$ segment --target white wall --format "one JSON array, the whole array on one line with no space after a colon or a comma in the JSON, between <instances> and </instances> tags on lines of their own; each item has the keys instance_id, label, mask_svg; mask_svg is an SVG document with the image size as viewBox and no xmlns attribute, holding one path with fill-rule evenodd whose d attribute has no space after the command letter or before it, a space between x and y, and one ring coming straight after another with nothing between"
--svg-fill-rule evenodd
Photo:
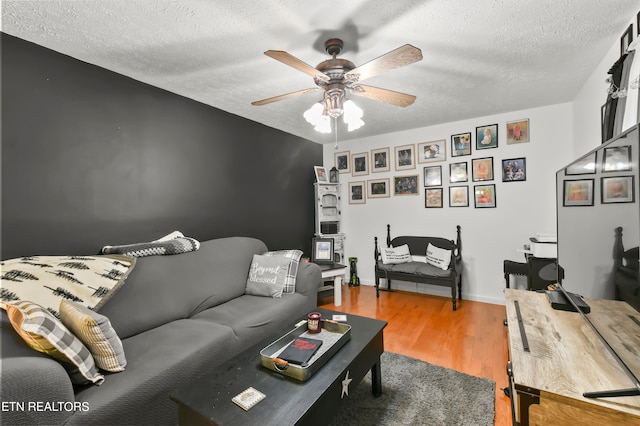
<instances>
[{"instance_id":1,"label":"white wall","mask_svg":"<svg viewBox=\"0 0 640 426\"><path fill-rule=\"evenodd\" d=\"M523 262L523 255L517 251L537 232L555 233L555 172L572 159L573 121L572 103L550 106L490 116L348 141L340 143L339 152L348 150L353 154L389 146L392 160L395 146L414 144L441 139L447 139L447 161L425 165L443 165L444 208L440 209L424 208L423 163L411 171L393 172L374 173L364 176L340 175L342 190L343 231L346 235L345 257L358 257L358 273L362 284L374 285L373 241L375 236L384 244L387 223L391 224L392 236L405 235L430 235L455 239L455 225L462 227L462 250L464 265L462 296L467 299L499 304L504 303L504 281L502 267L504 258ZM495 180L486 183L496 183L497 208L476 209L473 205L473 185L480 183L469 180L470 206L465 208L448 208L449 163L467 161L471 171L471 158L493 157ZM420 174L420 196L392 196L381 199L367 199L366 204L348 204L348 182L382 178L411 174ZM498 148L477 151L473 148L471 157L450 157L450 135L466 132L475 134L475 127L498 123L499 137ZM526 157L527 180L523 182L501 182L501 159ZM530 119L531 142L506 145L506 121ZM449 288L403 282L398 288L450 297ZM330 169L334 164L334 145L324 145L324 165ZM471 140L475 148L475 135Z\"/></svg>"}]
</instances>

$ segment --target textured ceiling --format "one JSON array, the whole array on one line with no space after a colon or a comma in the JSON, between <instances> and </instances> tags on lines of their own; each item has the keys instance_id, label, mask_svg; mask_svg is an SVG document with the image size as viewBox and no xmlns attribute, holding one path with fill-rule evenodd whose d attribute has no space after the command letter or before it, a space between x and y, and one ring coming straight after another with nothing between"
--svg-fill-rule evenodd
<instances>
[{"instance_id":1,"label":"textured ceiling","mask_svg":"<svg viewBox=\"0 0 640 426\"><path fill-rule=\"evenodd\" d=\"M262 54L266 50L285 50L313 67L328 57L323 46L325 39L339 37L346 43L342 56L358 66L407 43L422 49L423 61L367 79L366 84L416 95L418 100L406 109L358 97L352 98L364 111L365 126L349 134L339 126L339 140L363 137L572 100L611 46L615 44L638 11L638 0L435 0L417 1L395 0L262 0L70 0L46 1L2 0L2 31L65 54L269 126L319 143L332 142L335 136L319 134L302 118L302 113L322 96L317 92L262 106L251 106L252 101L316 86L310 77Z\"/></svg>"}]
</instances>

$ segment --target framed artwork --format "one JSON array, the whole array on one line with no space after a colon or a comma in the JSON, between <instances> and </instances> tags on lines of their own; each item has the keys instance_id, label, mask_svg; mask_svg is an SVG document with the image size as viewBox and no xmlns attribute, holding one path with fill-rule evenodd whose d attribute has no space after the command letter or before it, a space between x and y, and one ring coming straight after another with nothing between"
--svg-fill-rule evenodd
<instances>
[{"instance_id":1,"label":"framed artwork","mask_svg":"<svg viewBox=\"0 0 640 426\"><path fill-rule=\"evenodd\" d=\"M486 181L494 179L493 166L493 157L488 157L484 158L472 159L472 178L474 182L479 181Z\"/></svg>"},{"instance_id":2,"label":"framed artwork","mask_svg":"<svg viewBox=\"0 0 640 426\"><path fill-rule=\"evenodd\" d=\"M351 156L352 176L360 176L369 174L369 156L367 151L363 153L353 154Z\"/></svg>"},{"instance_id":3,"label":"framed artwork","mask_svg":"<svg viewBox=\"0 0 640 426\"><path fill-rule=\"evenodd\" d=\"M623 146L609 147L604 149L603 167L602 172L625 171L631 171L631 146L629 145Z\"/></svg>"},{"instance_id":4,"label":"framed artwork","mask_svg":"<svg viewBox=\"0 0 640 426\"><path fill-rule=\"evenodd\" d=\"M563 206L593 206L594 179L583 179L581 180L565 180L563 190Z\"/></svg>"},{"instance_id":5,"label":"framed artwork","mask_svg":"<svg viewBox=\"0 0 640 426\"><path fill-rule=\"evenodd\" d=\"M425 208L443 208L443 199L442 201L443 193L443 188L427 188L425 191Z\"/></svg>"},{"instance_id":6,"label":"framed artwork","mask_svg":"<svg viewBox=\"0 0 640 426\"><path fill-rule=\"evenodd\" d=\"M407 175L405 176L398 176L394 177L394 195L418 195L419 191L419 184L418 186L419 175Z\"/></svg>"},{"instance_id":7,"label":"framed artwork","mask_svg":"<svg viewBox=\"0 0 640 426\"><path fill-rule=\"evenodd\" d=\"M474 186L474 204L475 208L496 208L496 201L495 184L490 184L488 185L478 185Z\"/></svg>"},{"instance_id":8,"label":"framed artwork","mask_svg":"<svg viewBox=\"0 0 640 426\"><path fill-rule=\"evenodd\" d=\"M601 201L603 204L616 203L631 203L635 202L635 187L634 176L620 176L616 177L601 177Z\"/></svg>"},{"instance_id":9,"label":"framed artwork","mask_svg":"<svg viewBox=\"0 0 640 426\"><path fill-rule=\"evenodd\" d=\"M417 149L418 163L424 163L444 161L446 160L446 139L441 139L443 140L439 140L428 142L420 143L417 145Z\"/></svg>"},{"instance_id":10,"label":"framed artwork","mask_svg":"<svg viewBox=\"0 0 640 426\"><path fill-rule=\"evenodd\" d=\"M449 179L451 183L466 182L468 181L468 173L467 162L460 162L458 163L453 163L449 164L450 170L450 175Z\"/></svg>"},{"instance_id":11,"label":"framed artwork","mask_svg":"<svg viewBox=\"0 0 640 426\"><path fill-rule=\"evenodd\" d=\"M529 142L530 138L529 119L523 119L521 120L507 122L507 144L513 144Z\"/></svg>"},{"instance_id":12,"label":"framed artwork","mask_svg":"<svg viewBox=\"0 0 640 426\"><path fill-rule=\"evenodd\" d=\"M442 166L430 166L428 167L424 167L424 187L435 186L442 186Z\"/></svg>"},{"instance_id":13,"label":"framed artwork","mask_svg":"<svg viewBox=\"0 0 640 426\"><path fill-rule=\"evenodd\" d=\"M323 264L333 263L334 260L333 256L334 250L334 238L323 238L315 237L312 241L312 263Z\"/></svg>"},{"instance_id":14,"label":"framed artwork","mask_svg":"<svg viewBox=\"0 0 640 426\"><path fill-rule=\"evenodd\" d=\"M502 159L502 181L507 182L526 181L526 158L522 157L523 158Z\"/></svg>"},{"instance_id":15,"label":"framed artwork","mask_svg":"<svg viewBox=\"0 0 640 426\"><path fill-rule=\"evenodd\" d=\"M388 147L382 148L371 150L372 166L372 172L388 172L390 169L390 151Z\"/></svg>"},{"instance_id":16,"label":"framed artwork","mask_svg":"<svg viewBox=\"0 0 640 426\"><path fill-rule=\"evenodd\" d=\"M339 173L350 173L350 151L339 152L334 154L334 163L336 168L338 169Z\"/></svg>"},{"instance_id":17,"label":"framed artwork","mask_svg":"<svg viewBox=\"0 0 640 426\"><path fill-rule=\"evenodd\" d=\"M326 183L330 180L328 180L328 176L326 170L323 166L314 166L314 170L317 183Z\"/></svg>"},{"instance_id":18,"label":"framed artwork","mask_svg":"<svg viewBox=\"0 0 640 426\"><path fill-rule=\"evenodd\" d=\"M395 148L395 170L400 170L415 169L415 147L414 143L409 145L400 146Z\"/></svg>"},{"instance_id":19,"label":"framed artwork","mask_svg":"<svg viewBox=\"0 0 640 426\"><path fill-rule=\"evenodd\" d=\"M493 124L484 126L476 127L476 150L495 148L499 147L498 146L498 124Z\"/></svg>"},{"instance_id":20,"label":"framed artwork","mask_svg":"<svg viewBox=\"0 0 640 426\"><path fill-rule=\"evenodd\" d=\"M633 39L633 24L630 24L621 37L620 42L620 56L622 56L627 50L630 44L632 43Z\"/></svg>"},{"instance_id":21,"label":"framed artwork","mask_svg":"<svg viewBox=\"0 0 640 426\"><path fill-rule=\"evenodd\" d=\"M565 175L573 175L592 174L596 174L596 151L579 159L570 165L565 169Z\"/></svg>"},{"instance_id":22,"label":"framed artwork","mask_svg":"<svg viewBox=\"0 0 640 426\"><path fill-rule=\"evenodd\" d=\"M469 207L468 190L468 186L449 186L449 207Z\"/></svg>"},{"instance_id":23,"label":"framed artwork","mask_svg":"<svg viewBox=\"0 0 640 426\"><path fill-rule=\"evenodd\" d=\"M390 196L389 186L390 182L389 178L385 178L383 179L375 179L367 181L367 196L369 199L374 198L386 198Z\"/></svg>"},{"instance_id":24,"label":"framed artwork","mask_svg":"<svg viewBox=\"0 0 640 426\"><path fill-rule=\"evenodd\" d=\"M364 181L357 181L355 182L349 182L349 204L366 204L366 190Z\"/></svg>"},{"instance_id":25,"label":"framed artwork","mask_svg":"<svg viewBox=\"0 0 640 426\"><path fill-rule=\"evenodd\" d=\"M451 156L453 157L469 155L471 154L471 132L452 135L451 138Z\"/></svg>"}]
</instances>

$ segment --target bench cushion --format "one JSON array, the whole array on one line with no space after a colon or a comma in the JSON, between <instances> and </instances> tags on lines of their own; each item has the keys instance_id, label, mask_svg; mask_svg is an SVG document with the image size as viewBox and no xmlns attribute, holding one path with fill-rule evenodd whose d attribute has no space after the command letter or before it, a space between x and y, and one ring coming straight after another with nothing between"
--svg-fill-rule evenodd
<instances>
[{"instance_id":1,"label":"bench cushion","mask_svg":"<svg viewBox=\"0 0 640 426\"><path fill-rule=\"evenodd\" d=\"M452 276L452 269L443 270L438 267L426 263L413 261L400 264L392 264L386 265L379 261L378 262L378 269L382 271L419 275L429 277L447 278Z\"/></svg>"}]
</instances>

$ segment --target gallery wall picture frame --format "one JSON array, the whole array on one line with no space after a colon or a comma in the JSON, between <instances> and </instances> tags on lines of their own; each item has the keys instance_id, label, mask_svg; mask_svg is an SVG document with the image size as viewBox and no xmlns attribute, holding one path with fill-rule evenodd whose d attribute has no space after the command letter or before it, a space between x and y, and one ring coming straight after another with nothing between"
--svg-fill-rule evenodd
<instances>
[{"instance_id":1,"label":"gallery wall picture frame","mask_svg":"<svg viewBox=\"0 0 640 426\"><path fill-rule=\"evenodd\" d=\"M368 152L364 152L351 155L351 160L352 176L363 176L369 174L369 157Z\"/></svg>"},{"instance_id":2,"label":"gallery wall picture frame","mask_svg":"<svg viewBox=\"0 0 640 426\"><path fill-rule=\"evenodd\" d=\"M631 171L631 151L632 147L629 144L624 146L617 146L604 148L602 171L606 172Z\"/></svg>"},{"instance_id":3,"label":"gallery wall picture frame","mask_svg":"<svg viewBox=\"0 0 640 426\"><path fill-rule=\"evenodd\" d=\"M381 179L372 179L367 181L367 196L369 199L376 198L386 198L390 197L390 191L389 187L390 185L390 178L383 178Z\"/></svg>"},{"instance_id":4,"label":"gallery wall picture frame","mask_svg":"<svg viewBox=\"0 0 640 426\"><path fill-rule=\"evenodd\" d=\"M629 46L633 41L633 24L630 24L622 35L620 39L620 56L624 55L627 51L629 47Z\"/></svg>"},{"instance_id":5,"label":"gallery wall picture frame","mask_svg":"<svg viewBox=\"0 0 640 426\"><path fill-rule=\"evenodd\" d=\"M495 208L497 204L496 199L496 191L495 184L490 184L486 185L474 185L474 208Z\"/></svg>"},{"instance_id":6,"label":"gallery wall picture frame","mask_svg":"<svg viewBox=\"0 0 640 426\"><path fill-rule=\"evenodd\" d=\"M476 150L489 149L498 147L498 124L492 124L488 125L476 127Z\"/></svg>"},{"instance_id":7,"label":"gallery wall picture frame","mask_svg":"<svg viewBox=\"0 0 640 426\"><path fill-rule=\"evenodd\" d=\"M416 174L414 175L394 176L394 196L415 195L419 195L419 175Z\"/></svg>"},{"instance_id":8,"label":"gallery wall picture frame","mask_svg":"<svg viewBox=\"0 0 640 426\"><path fill-rule=\"evenodd\" d=\"M349 204L366 204L366 185L364 181L353 181L349 182L348 186Z\"/></svg>"},{"instance_id":9,"label":"gallery wall picture frame","mask_svg":"<svg viewBox=\"0 0 640 426\"><path fill-rule=\"evenodd\" d=\"M312 241L312 262L318 264L329 264L334 262L334 238L314 237Z\"/></svg>"},{"instance_id":10,"label":"gallery wall picture frame","mask_svg":"<svg viewBox=\"0 0 640 426\"><path fill-rule=\"evenodd\" d=\"M406 145L395 147L395 170L398 171L411 169L415 169L415 144L410 144Z\"/></svg>"},{"instance_id":11,"label":"gallery wall picture frame","mask_svg":"<svg viewBox=\"0 0 640 426\"><path fill-rule=\"evenodd\" d=\"M440 140L438 140L427 142L417 144L417 153L418 163L422 164L426 163L446 161L446 148L447 142L444 138Z\"/></svg>"},{"instance_id":12,"label":"gallery wall picture frame","mask_svg":"<svg viewBox=\"0 0 640 426\"><path fill-rule=\"evenodd\" d=\"M456 134L451 136L451 156L454 157L471 155L471 132L467 132L465 133Z\"/></svg>"},{"instance_id":13,"label":"gallery wall picture frame","mask_svg":"<svg viewBox=\"0 0 640 426\"><path fill-rule=\"evenodd\" d=\"M442 186L442 168L439 164L438 166L428 166L423 168L423 182L425 187L438 186Z\"/></svg>"},{"instance_id":14,"label":"gallery wall picture frame","mask_svg":"<svg viewBox=\"0 0 640 426\"><path fill-rule=\"evenodd\" d=\"M530 132L529 119L523 119L507 122L507 145L513 144L524 143L530 142Z\"/></svg>"},{"instance_id":15,"label":"gallery wall picture frame","mask_svg":"<svg viewBox=\"0 0 640 426\"><path fill-rule=\"evenodd\" d=\"M350 151L343 151L341 152L334 153L334 166L338 169L339 173L351 173L350 164Z\"/></svg>"},{"instance_id":16,"label":"gallery wall picture frame","mask_svg":"<svg viewBox=\"0 0 640 426\"><path fill-rule=\"evenodd\" d=\"M468 186L449 186L449 207L469 207L469 190Z\"/></svg>"},{"instance_id":17,"label":"gallery wall picture frame","mask_svg":"<svg viewBox=\"0 0 640 426\"><path fill-rule=\"evenodd\" d=\"M602 204L623 203L631 203L635 202L635 183L634 176L629 176L601 177L601 200Z\"/></svg>"},{"instance_id":18,"label":"gallery wall picture frame","mask_svg":"<svg viewBox=\"0 0 640 426\"><path fill-rule=\"evenodd\" d=\"M390 155L390 151L389 147L388 147L371 150L372 168L372 172L386 172L390 171L390 161L391 163Z\"/></svg>"},{"instance_id":19,"label":"gallery wall picture frame","mask_svg":"<svg viewBox=\"0 0 640 426\"><path fill-rule=\"evenodd\" d=\"M439 188L429 188L425 189L425 208L443 208L443 188Z\"/></svg>"},{"instance_id":20,"label":"gallery wall picture frame","mask_svg":"<svg viewBox=\"0 0 640 426\"><path fill-rule=\"evenodd\" d=\"M597 161L596 152L593 152L575 161L565 169L565 175L573 175L596 174L596 167Z\"/></svg>"},{"instance_id":21,"label":"gallery wall picture frame","mask_svg":"<svg viewBox=\"0 0 640 426\"><path fill-rule=\"evenodd\" d=\"M565 180L563 183L563 206L570 207L593 206L594 200L594 179L579 179L575 180Z\"/></svg>"},{"instance_id":22,"label":"gallery wall picture frame","mask_svg":"<svg viewBox=\"0 0 640 426\"><path fill-rule=\"evenodd\" d=\"M489 181L494 179L493 157L486 157L482 158L472 159L472 179L474 182L483 181Z\"/></svg>"},{"instance_id":23,"label":"gallery wall picture frame","mask_svg":"<svg viewBox=\"0 0 640 426\"><path fill-rule=\"evenodd\" d=\"M329 182L327 173L325 167L321 166L314 166L314 171L317 183L325 183Z\"/></svg>"},{"instance_id":24,"label":"gallery wall picture frame","mask_svg":"<svg viewBox=\"0 0 640 426\"><path fill-rule=\"evenodd\" d=\"M468 182L468 164L465 160L465 162L451 163L450 162L449 166L450 171L449 178L450 183Z\"/></svg>"},{"instance_id":25,"label":"gallery wall picture frame","mask_svg":"<svg viewBox=\"0 0 640 426\"><path fill-rule=\"evenodd\" d=\"M502 182L513 182L526 181L526 158L520 157L521 158L502 159Z\"/></svg>"}]
</instances>

